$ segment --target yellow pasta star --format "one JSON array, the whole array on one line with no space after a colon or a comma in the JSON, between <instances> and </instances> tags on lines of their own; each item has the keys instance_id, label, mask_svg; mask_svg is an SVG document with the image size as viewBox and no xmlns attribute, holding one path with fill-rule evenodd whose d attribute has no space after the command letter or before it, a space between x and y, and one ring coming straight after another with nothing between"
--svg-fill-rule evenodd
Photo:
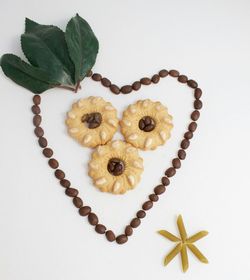
<instances>
[{"instance_id":1,"label":"yellow pasta star","mask_svg":"<svg viewBox=\"0 0 250 280\"><path fill-rule=\"evenodd\" d=\"M201 231L195 234L190 237L187 237L187 235L183 221L182 217L183 216L179 215L177 220L177 224L180 236L181 237L178 237L165 230L161 230L157 232L169 240L173 242L177 242L178 243L170 252L166 257L165 256L164 263L165 267L176 255L180 253L181 254L182 266L183 272L186 272L189 266L188 260L187 249L188 248L200 261L204 263L208 263L208 260L206 258L200 251L193 243L206 236L209 233L206 231Z\"/></svg>"}]
</instances>

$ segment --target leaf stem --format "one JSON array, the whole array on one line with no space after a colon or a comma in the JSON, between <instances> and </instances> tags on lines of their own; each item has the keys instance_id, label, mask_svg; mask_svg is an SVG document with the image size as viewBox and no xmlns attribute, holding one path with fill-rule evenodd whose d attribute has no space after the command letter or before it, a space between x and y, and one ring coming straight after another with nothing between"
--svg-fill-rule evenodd
<instances>
[{"instance_id":1,"label":"leaf stem","mask_svg":"<svg viewBox=\"0 0 250 280\"><path fill-rule=\"evenodd\" d=\"M60 88L69 90L75 92L75 88L72 88L68 86L57 86L57 88Z\"/></svg>"},{"instance_id":2,"label":"leaf stem","mask_svg":"<svg viewBox=\"0 0 250 280\"><path fill-rule=\"evenodd\" d=\"M80 81L78 81L75 89L75 93L77 93L79 88L81 88L80 83Z\"/></svg>"}]
</instances>

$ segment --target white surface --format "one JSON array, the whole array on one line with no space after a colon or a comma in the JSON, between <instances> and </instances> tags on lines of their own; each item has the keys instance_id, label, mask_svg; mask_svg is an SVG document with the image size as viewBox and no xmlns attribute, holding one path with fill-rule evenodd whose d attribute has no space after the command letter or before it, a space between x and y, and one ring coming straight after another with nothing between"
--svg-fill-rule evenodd
<instances>
[{"instance_id":1,"label":"white surface","mask_svg":"<svg viewBox=\"0 0 250 280\"><path fill-rule=\"evenodd\" d=\"M103 74L119 85L129 83L143 76L152 74L162 68L177 69L198 81L204 92L204 107L197 132L188 151L187 159L166 193L149 213L126 245L109 244L105 238L96 234L85 218L80 217L57 182L43 157L33 134L32 117L30 110L32 94L14 84L1 73L0 116L1 121L0 158L1 187L0 204L0 280L87 279L169 279L203 280L214 279L250 279L249 265L250 205L249 165L250 121L250 81L249 76L250 54L250 1L131 1L66 1L36 0L20 1L9 0L1 3L0 19L0 53L11 52L21 55L19 36L23 31L25 16L45 24L52 23L64 28L68 20L77 12L88 21L93 28L100 42L100 52L94 70ZM79 188L85 202L91 205L100 218L101 222L119 233L130 220L153 187L158 184L160 178L175 152L187 123L192 104L191 90L168 78L155 86L145 87L136 94L115 96L97 83L87 79L82 85L83 89L77 95L61 90L51 90L44 94L42 107L44 119L43 126L50 144L72 183ZM149 98L162 101L174 117L175 126L172 137L168 144L154 152L141 152L145 163L143 179L136 189L123 196L116 196L100 193L92 185L86 170L90 150L82 148L66 134L64 122L65 114L74 100L91 95L99 95L110 101L119 109L120 115L126 106L138 99ZM190 269L186 274L182 274L179 257L167 267L162 266L163 258L174 244L155 233L160 229L167 229L177 233L176 216L182 213L188 233L192 234L202 229L210 231L210 235L196 244L210 261L209 265L200 264L190 253Z\"/></svg>"}]
</instances>

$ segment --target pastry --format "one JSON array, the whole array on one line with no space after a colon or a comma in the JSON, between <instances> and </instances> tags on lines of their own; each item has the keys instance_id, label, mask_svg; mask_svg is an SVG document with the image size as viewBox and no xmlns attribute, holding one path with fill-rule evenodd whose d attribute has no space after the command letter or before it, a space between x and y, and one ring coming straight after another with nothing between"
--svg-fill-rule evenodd
<instances>
[{"instance_id":1,"label":"pastry","mask_svg":"<svg viewBox=\"0 0 250 280\"><path fill-rule=\"evenodd\" d=\"M120 140L116 140L102 146L98 146L92 154L91 159L89 163L89 174L92 179L95 186L104 192L108 192L116 194L123 194L128 190L133 189L137 185L140 180L141 173L143 172L143 161L141 157L139 157L138 150L134 147L127 143Z\"/></svg>"},{"instance_id":2,"label":"pastry","mask_svg":"<svg viewBox=\"0 0 250 280\"><path fill-rule=\"evenodd\" d=\"M138 100L135 104L129 105L127 109L124 111L123 116L121 123L121 131L124 136L126 141L133 145L134 147L139 148L145 150L153 150L157 148L157 146L162 145L170 138L170 132L173 127L172 120L172 116L168 114L168 109L159 102L154 102L148 99L144 100Z\"/></svg>"},{"instance_id":3,"label":"pastry","mask_svg":"<svg viewBox=\"0 0 250 280\"><path fill-rule=\"evenodd\" d=\"M117 112L110 102L106 102L103 98L99 97L92 97L92 96L85 99L81 99L77 102L72 105L72 109L68 112L66 122L68 129L68 133L82 145L86 147L94 147L105 144L111 140L118 127L118 123Z\"/></svg>"}]
</instances>

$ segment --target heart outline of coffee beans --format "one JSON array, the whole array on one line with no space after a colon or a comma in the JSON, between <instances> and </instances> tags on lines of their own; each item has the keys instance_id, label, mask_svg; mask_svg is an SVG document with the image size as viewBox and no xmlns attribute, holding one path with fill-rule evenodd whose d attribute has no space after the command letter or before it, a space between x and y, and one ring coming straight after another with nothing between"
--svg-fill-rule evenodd
<instances>
[{"instance_id":1,"label":"heart outline of coffee beans","mask_svg":"<svg viewBox=\"0 0 250 280\"><path fill-rule=\"evenodd\" d=\"M190 114L191 121L186 132L184 133L184 137L180 144L180 148L177 153L177 155L172 161L172 165L166 169L165 174L161 179L161 183L154 188L153 193L148 196L149 199L143 203L141 209L136 213L136 217L132 219L129 225L125 226L124 233L116 236L112 230L108 230L103 224L99 223L99 219L90 206L84 204L82 199L78 196L79 192L76 188L71 187L71 182L67 179L63 170L59 169L59 163L53 156L53 150L48 147L48 142L44 135L44 131L41 126L42 120L40 105L41 103L41 96L36 94L33 98L33 105L31 109L34 115L33 119L33 123L35 127L34 133L38 138L38 144L43 150L43 155L48 159L48 163L51 168L55 170L54 175L58 179L61 186L65 188L65 194L71 198L74 205L78 210L79 214L88 218L90 225L94 226L97 233L101 235L105 235L107 240L111 242L115 241L119 244L123 244L128 241L128 237L132 235L135 228L136 228L141 224L141 220L146 217L146 212L152 208L154 203L158 201L160 196L166 191L166 187L170 185L170 178L174 176L176 172L181 166L181 161L186 158L186 150L189 146L194 133L197 127L197 121L200 116L200 110L203 104L200 99L202 95L202 90L198 87L198 83L184 75L182 75L176 70L172 70L168 71L164 69L150 78L146 77L134 82L132 85L125 85L120 88L116 85L111 83L111 81L97 73L90 72L88 76L92 78L92 80L99 82L105 87L109 88L113 94L128 94L134 91L138 91L142 85L149 85L159 83L160 79L169 76L176 79L179 83L187 84L190 88L194 89L194 104L193 102L194 111Z\"/></svg>"}]
</instances>

